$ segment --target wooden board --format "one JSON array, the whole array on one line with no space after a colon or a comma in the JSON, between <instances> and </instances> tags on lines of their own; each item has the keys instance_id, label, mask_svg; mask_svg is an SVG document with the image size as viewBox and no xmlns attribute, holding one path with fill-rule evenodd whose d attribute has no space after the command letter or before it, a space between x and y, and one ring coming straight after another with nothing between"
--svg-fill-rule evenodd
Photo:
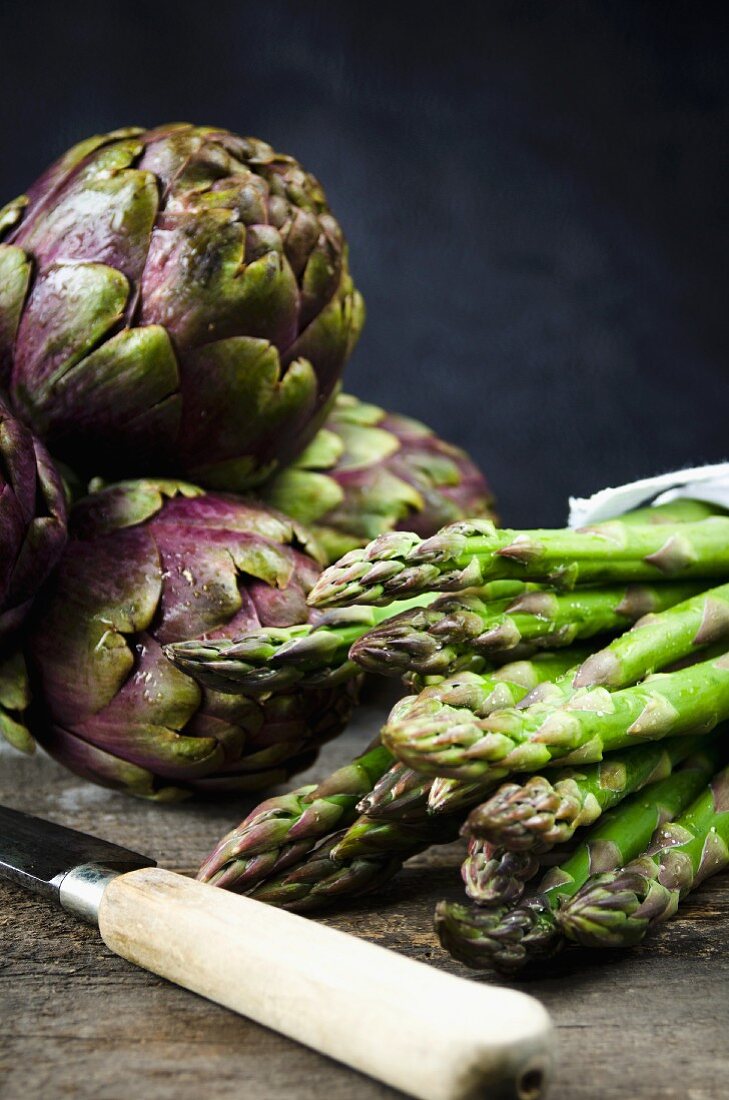
<instances>
[{"instance_id":1,"label":"wooden board","mask_svg":"<svg viewBox=\"0 0 729 1100\"><path fill-rule=\"evenodd\" d=\"M243 1096L256 1100L394 1100L398 1094L208 1002L133 967L108 952L94 931L12 885L0 883L0 1097L4 1100L69 1097L79 1100L116 1100L123 1095L155 1100L222 1100ZM558 1068L550 1096L562 1100L670 1100L718 1100L729 1095L729 877L723 876L707 884L673 921L639 949L617 954L573 952L513 985L537 996L552 1013L559 1033ZM151 854L165 867L191 873L219 835L241 817L254 800L157 807L83 783L41 754L29 759L0 746L0 801ZM430 923L436 899L459 896L458 844L412 859L398 879L376 898L364 899L324 918L335 926L456 973L473 976L441 952ZM356 724L324 753L309 775L315 779L355 753L377 727L377 709L362 710Z\"/></svg>"}]
</instances>

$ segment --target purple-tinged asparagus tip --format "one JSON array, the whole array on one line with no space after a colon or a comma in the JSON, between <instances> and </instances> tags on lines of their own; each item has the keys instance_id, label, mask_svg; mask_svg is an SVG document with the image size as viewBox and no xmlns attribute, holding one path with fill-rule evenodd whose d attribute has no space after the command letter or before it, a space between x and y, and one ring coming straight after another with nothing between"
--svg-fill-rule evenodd
<instances>
[{"instance_id":1,"label":"purple-tinged asparagus tip","mask_svg":"<svg viewBox=\"0 0 729 1100\"><path fill-rule=\"evenodd\" d=\"M608 650L602 650L592 655L580 666L575 675L572 682L575 689L586 688L597 686L617 686L620 682L620 676L621 668L619 660Z\"/></svg>"}]
</instances>

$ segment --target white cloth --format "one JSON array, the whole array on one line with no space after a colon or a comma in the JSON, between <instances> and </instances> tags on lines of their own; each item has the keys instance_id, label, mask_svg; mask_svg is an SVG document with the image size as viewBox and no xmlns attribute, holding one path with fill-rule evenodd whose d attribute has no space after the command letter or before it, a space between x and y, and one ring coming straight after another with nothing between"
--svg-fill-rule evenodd
<instances>
[{"instance_id":1,"label":"white cloth","mask_svg":"<svg viewBox=\"0 0 729 1100\"><path fill-rule=\"evenodd\" d=\"M578 527L610 519L647 504L659 504L681 498L690 498L718 505L729 509L729 461L665 474L643 479L617 487L604 488L587 498L570 498L569 527Z\"/></svg>"}]
</instances>

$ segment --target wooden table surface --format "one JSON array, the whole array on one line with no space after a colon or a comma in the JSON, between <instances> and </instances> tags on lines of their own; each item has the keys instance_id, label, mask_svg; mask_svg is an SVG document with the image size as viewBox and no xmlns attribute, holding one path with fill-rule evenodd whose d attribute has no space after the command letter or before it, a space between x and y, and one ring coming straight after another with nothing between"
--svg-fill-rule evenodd
<instances>
[{"instance_id":1,"label":"wooden table surface","mask_svg":"<svg viewBox=\"0 0 729 1100\"><path fill-rule=\"evenodd\" d=\"M15 886L0 882L0 1097L4 1100L69 1097L79 1100L190 1100L244 1097L251 1100L394 1100L399 1094L120 960L107 950L93 930ZM569 953L513 985L536 996L552 1013L558 1032L558 1063L549 1097L560 1100L658 1099L715 1100L729 1096L729 876L711 881L645 946L623 954ZM238 801L157 807L79 781L40 753L29 759L0 746L0 801L148 853L166 867L190 873L216 840L247 808ZM443 954L431 929L432 909L437 898L459 895L457 844L415 858L383 893L325 917L335 926L455 973L474 976ZM378 718L372 705L345 736L327 748L309 775L319 778L363 744Z\"/></svg>"}]
</instances>

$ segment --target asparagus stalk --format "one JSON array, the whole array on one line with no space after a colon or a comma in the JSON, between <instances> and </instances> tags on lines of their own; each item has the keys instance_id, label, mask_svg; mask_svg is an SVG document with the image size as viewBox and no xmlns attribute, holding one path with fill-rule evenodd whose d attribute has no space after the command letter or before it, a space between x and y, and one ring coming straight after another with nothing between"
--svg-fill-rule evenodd
<instances>
[{"instance_id":1,"label":"asparagus stalk","mask_svg":"<svg viewBox=\"0 0 729 1100\"><path fill-rule=\"evenodd\" d=\"M639 943L650 928L674 915L681 900L706 878L729 866L729 768L724 768L711 782L684 814L674 822L660 825L645 853L621 869L592 876L557 916L561 930L570 939L588 947L627 947Z\"/></svg>"},{"instance_id":2,"label":"asparagus stalk","mask_svg":"<svg viewBox=\"0 0 729 1100\"><path fill-rule=\"evenodd\" d=\"M729 516L711 516L696 522L657 524L614 520L577 530L568 529L517 531L497 528L487 520L456 523L423 541L410 532L393 532L382 536L362 549L354 550L321 574L309 597L311 605L321 607L353 603L382 604L429 591L452 591L475 587L495 579L510 578L547 583L568 590L579 584L618 584L656 580L725 577L729 575Z\"/></svg>"},{"instance_id":3,"label":"asparagus stalk","mask_svg":"<svg viewBox=\"0 0 729 1100\"><path fill-rule=\"evenodd\" d=\"M492 788L492 784L478 781L468 781L444 777L433 777L428 794L428 812L435 814L449 813L461 808L469 808L484 799Z\"/></svg>"},{"instance_id":4,"label":"asparagus stalk","mask_svg":"<svg viewBox=\"0 0 729 1100\"><path fill-rule=\"evenodd\" d=\"M528 649L564 647L597 634L622 630L647 614L660 612L697 594L702 588L701 582L618 586L580 590L564 593L542 590L525 593L508 602L504 608L485 601L478 594L468 593L437 600L428 607L413 608L393 616L358 638L350 651L350 657L367 671L393 676L412 671L423 676L439 675L448 676L462 668L472 668L480 658L499 663L511 653ZM729 632L729 601L726 606L727 628Z\"/></svg>"},{"instance_id":5,"label":"asparagus stalk","mask_svg":"<svg viewBox=\"0 0 729 1100\"><path fill-rule=\"evenodd\" d=\"M344 861L335 859L331 854L343 834L335 833L324 841L296 866L256 885L249 895L257 900L296 912L305 912L322 908L344 898L352 898L376 890L394 876L402 865L402 857L395 855L381 855Z\"/></svg>"},{"instance_id":6,"label":"asparagus stalk","mask_svg":"<svg viewBox=\"0 0 729 1100\"><path fill-rule=\"evenodd\" d=\"M391 766L376 783L371 791L362 798L357 807L360 814L379 819L395 818L401 820L406 820L411 817L421 819L427 811L429 790L432 782L431 778L423 776L398 761L394 761Z\"/></svg>"},{"instance_id":7,"label":"asparagus stalk","mask_svg":"<svg viewBox=\"0 0 729 1100\"><path fill-rule=\"evenodd\" d=\"M421 773L495 782L513 772L532 771L557 763L584 764L600 761L606 752L615 751L643 741L656 741L668 736L709 731L729 716L729 652L672 673L656 674L640 684L611 693L601 687L576 692L565 706L553 707L540 703L524 710L504 709L482 719L468 713L458 724L451 724L440 715L429 723L388 723L382 731L383 741L397 757Z\"/></svg>"},{"instance_id":8,"label":"asparagus stalk","mask_svg":"<svg viewBox=\"0 0 729 1100\"><path fill-rule=\"evenodd\" d=\"M537 686L555 678L560 681L565 668L571 667L579 649L538 655L529 660L512 662L487 675L465 673L431 685L416 696L405 697L396 704L388 718L388 725L405 724L416 725L422 720L428 722L433 712L441 717L466 704L473 713L486 715L516 702ZM419 809L427 804L433 809L430 780L415 769L407 768L382 778L359 808L372 816L386 816L389 812L387 808L396 790L398 804L407 791L409 804ZM473 806L493 784L467 785L450 799L451 809Z\"/></svg>"},{"instance_id":9,"label":"asparagus stalk","mask_svg":"<svg viewBox=\"0 0 729 1100\"><path fill-rule=\"evenodd\" d=\"M300 911L313 910L342 899L375 889L395 875L405 860L433 844L445 844L457 839L463 820L463 813L450 815L436 820L426 815L424 798L421 813L407 808L402 818L375 819L363 814L347 829L342 829L328 837L293 866L289 866L258 883L249 895L260 900Z\"/></svg>"},{"instance_id":10,"label":"asparagus stalk","mask_svg":"<svg viewBox=\"0 0 729 1100\"><path fill-rule=\"evenodd\" d=\"M249 631L233 639L196 639L166 645L165 653L175 665L207 687L229 694L265 693L294 685L300 688L318 688L335 685L360 674L360 669L348 656L350 647L363 634L392 615L434 599L431 595L419 596L388 608L364 607L342 608L316 614L314 622L281 628L261 628ZM524 590L525 585L517 583L517 588Z\"/></svg>"},{"instance_id":11,"label":"asparagus stalk","mask_svg":"<svg viewBox=\"0 0 729 1100\"><path fill-rule=\"evenodd\" d=\"M601 762L579 769L568 768L556 773L553 780L541 775L531 776L523 781L504 784L488 800L472 810L464 827L465 834L489 842L492 846L511 851L540 854L570 840L577 828L592 824L604 813L630 794L670 774L674 767L695 750L695 737L687 736L630 748L610 754Z\"/></svg>"},{"instance_id":12,"label":"asparagus stalk","mask_svg":"<svg viewBox=\"0 0 729 1100\"><path fill-rule=\"evenodd\" d=\"M516 972L530 959L549 957L561 948L564 940L556 915L559 905L576 893L593 873L617 868L636 857L645 847L657 826L679 816L694 799L713 773L719 756L716 746L706 744L684 767L627 799L603 817L589 832L584 842L562 864L550 869L541 881L536 893L514 908L485 909L444 902L439 903L436 912L436 926L442 945L456 958L474 968L494 968L507 972Z\"/></svg>"},{"instance_id":13,"label":"asparagus stalk","mask_svg":"<svg viewBox=\"0 0 729 1100\"><path fill-rule=\"evenodd\" d=\"M342 835L336 846L332 850L333 857L342 861L395 854L404 858L434 844L450 843L458 838L463 819L463 815L451 815L437 819L425 816L420 820L405 821L374 819L362 814Z\"/></svg>"},{"instance_id":14,"label":"asparagus stalk","mask_svg":"<svg viewBox=\"0 0 729 1100\"><path fill-rule=\"evenodd\" d=\"M650 615L606 648L588 657L574 676L573 687L578 688L602 685L612 688L619 688L635 682L654 670L689 656L701 648L729 638L729 583L703 592L678 604L658 615Z\"/></svg>"},{"instance_id":15,"label":"asparagus stalk","mask_svg":"<svg viewBox=\"0 0 729 1100\"><path fill-rule=\"evenodd\" d=\"M377 738L359 757L337 770L319 784L303 786L291 792L266 800L258 806L235 828L224 837L207 857L198 872L198 879L227 889L244 892L263 879L278 874L305 858L317 842L335 829L348 825L357 819L357 804L393 762L392 756Z\"/></svg>"}]
</instances>

